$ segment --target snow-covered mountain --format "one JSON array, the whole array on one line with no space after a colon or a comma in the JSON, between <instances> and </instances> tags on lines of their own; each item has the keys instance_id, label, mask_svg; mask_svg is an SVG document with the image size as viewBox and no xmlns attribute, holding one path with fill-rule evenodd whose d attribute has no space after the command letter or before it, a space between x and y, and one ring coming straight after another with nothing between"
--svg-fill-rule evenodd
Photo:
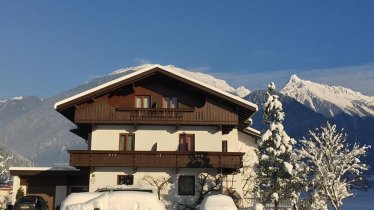
<instances>
[{"instance_id":1,"label":"snow-covered mountain","mask_svg":"<svg viewBox=\"0 0 374 210\"><path fill-rule=\"evenodd\" d=\"M199 72L194 72L179 68L172 65L168 65L164 67L166 67L172 71L174 71L188 76L199 81L207 84L224 91L238 96L243 98L249 94L251 92L246 87L242 86L239 87L235 89L235 88L231 86L225 81L214 77L208 74L203 73ZM127 73L144 69L145 68L149 67L156 64L147 64L135 67L131 67L117 70L111 73L110 75L113 75Z\"/></svg>"},{"instance_id":2,"label":"snow-covered mountain","mask_svg":"<svg viewBox=\"0 0 374 210\"><path fill-rule=\"evenodd\" d=\"M149 66L148 64L140 66L121 69L78 86L49 98L43 100L35 96L18 97L11 99L0 101L0 142L29 159L37 166L49 166L55 164L67 164L68 156L66 150L71 149L82 149L86 147L85 142L80 138L69 131L75 128L75 125L57 112L53 108L54 103L63 99L131 73L140 70ZM192 72L168 65L168 69L182 73L220 89L243 97L251 92L244 87L234 88L229 85L223 80L218 79L204 73Z\"/></svg>"},{"instance_id":3,"label":"snow-covered mountain","mask_svg":"<svg viewBox=\"0 0 374 210\"><path fill-rule=\"evenodd\" d=\"M339 86L330 86L313 82L311 81L301 79L293 74L288 82L281 91L282 94L289 96L315 111L329 117L334 117L341 113L345 113L352 116L366 117L364 116L374 117L374 97L364 95L358 92Z\"/></svg>"}]
</instances>

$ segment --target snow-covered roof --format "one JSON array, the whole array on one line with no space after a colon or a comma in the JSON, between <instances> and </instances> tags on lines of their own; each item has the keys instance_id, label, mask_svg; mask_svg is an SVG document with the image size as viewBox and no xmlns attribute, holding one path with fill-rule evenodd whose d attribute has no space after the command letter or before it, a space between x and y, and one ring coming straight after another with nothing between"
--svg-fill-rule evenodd
<instances>
[{"instance_id":1,"label":"snow-covered roof","mask_svg":"<svg viewBox=\"0 0 374 210\"><path fill-rule=\"evenodd\" d=\"M68 167L69 166L65 167L9 167L9 170L12 171L77 171L78 169L72 167Z\"/></svg>"},{"instance_id":2,"label":"snow-covered roof","mask_svg":"<svg viewBox=\"0 0 374 210\"><path fill-rule=\"evenodd\" d=\"M116 84L120 83L127 80L131 80L131 78L139 76L146 74L155 70L177 78L185 80L196 86L200 87L201 89L205 89L219 96L224 97L239 105L243 106L253 111L257 111L258 109L257 105L239 97L221 90L217 88L197 80L193 78L175 71L169 66L164 66L157 64L151 65L144 68L118 78L93 88L60 101L55 103L54 108L58 109L65 106L64 105L71 103L72 101L76 101L85 100L86 95L90 95L100 91L100 90L116 86Z\"/></svg>"},{"instance_id":3,"label":"snow-covered roof","mask_svg":"<svg viewBox=\"0 0 374 210\"><path fill-rule=\"evenodd\" d=\"M244 132L256 137L259 137L257 138L261 137L261 132L251 127L248 127L243 130Z\"/></svg>"},{"instance_id":4,"label":"snow-covered roof","mask_svg":"<svg viewBox=\"0 0 374 210\"><path fill-rule=\"evenodd\" d=\"M66 175L77 175L81 173L82 171L78 169L71 167L67 167L69 166L65 167L11 167L9 168L10 174L13 176L26 175L34 175L43 174L56 176L57 175L65 176Z\"/></svg>"}]
</instances>

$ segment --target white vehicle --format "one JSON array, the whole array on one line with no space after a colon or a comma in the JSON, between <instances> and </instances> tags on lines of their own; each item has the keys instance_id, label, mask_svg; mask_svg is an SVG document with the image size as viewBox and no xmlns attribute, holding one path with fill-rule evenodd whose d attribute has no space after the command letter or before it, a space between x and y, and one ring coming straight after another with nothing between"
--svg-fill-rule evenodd
<instances>
[{"instance_id":1,"label":"white vehicle","mask_svg":"<svg viewBox=\"0 0 374 210\"><path fill-rule=\"evenodd\" d=\"M205 197L201 204L196 207L200 210L237 210L237 208L232 198L226 195L224 195L218 194L220 195L212 195Z\"/></svg>"},{"instance_id":2,"label":"white vehicle","mask_svg":"<svg viewBox=\"0 0 374 210\"><path fill-rule=\"evenodd\" d=\"M103 194L102 192L82 192L78 193L72 193L65 198L62 202L60 206L60 210L66 210L66 207L73 204L77 204L82 203L97 197Z\"/></svg>"},{"instance_id":3,"label":"white vehicle","mask_svg":"<svg viewBox=\"0 0 374 210\"><path fill-rule=\"evenodd\" d=\"M159 200L155 194L147 192L135 191L109 191L111 192L106 192L97 197L80 204L74 204L66 206L66 210L110 210L114 209L119 210L166 210L165 205Z\"/></svg>"},{"instance_id":4,"label":"white vehicle","mask_svg":"<svg viewBox=\"0 0 374 210\"><path fill-rule=\"evenodd\" d=\"M60 210L78 209L82 209L81 208L80 206L84 203L88 203L92 200L99 197L100 196L105 195L112 196L115 191L115 193L120 192L139 192L143 194L136 194L135 198L139 198L140 195L144 195L145 193L145 197L155 197L158 202L157 203L160 201L157 198L157 192L156 188L151 186L123 185L118 185L116 186L110 186L102 188L97 189L96 192L90 192L72 193L64 199L65 200L61 203ZM121 198L121 200L126 199L128 199L129 195L127 193L124 198ZM112 201L115 198L111 198ZM163 206L164 206L164 204L160 202ZM130 200L132 199L131 197ZM142 200L141 198L140 201ZM154 208L149 208L152 209Z\"/></svg>"},{"instance_id":5,"label":"white vehicle","mask_svg":"<svg viewBox=\"0 0 374 210\"><path fill-rule=\"evenodd\" d=\"M109 186L97 189L95 192L100 192L117 191L132 191L147 192L157 194L157 190L156 187L150 186L131 185L117 185L115 186Z\"/></svg>"}]
</instances>

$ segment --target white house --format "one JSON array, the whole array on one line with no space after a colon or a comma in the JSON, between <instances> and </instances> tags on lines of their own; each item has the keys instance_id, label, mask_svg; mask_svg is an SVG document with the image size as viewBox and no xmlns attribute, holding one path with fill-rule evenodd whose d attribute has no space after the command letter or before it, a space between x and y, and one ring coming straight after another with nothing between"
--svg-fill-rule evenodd
<instances>
[{"instance_id":1,"label":"white house","mask_svg":"<svg viewBox=\"0 0 374 210\"><path fill-rule=\"evenodd\" d=\"M242 167L244 152L251 151L256 147L255 142L259 136L259 132L250 127L250 117L258 110L256 105L241 98L215 88L182 74L175 72L169 67L155 65L136 71L132 72L122 77L60 101L55 104L55 109L77 125L77 129L72 131L87 141L87 150L70 150L70 165L82 172L86 172L86 182L81 182L82 190L94 191L99 188L119 184L144 184L144 176L159 177L171 177L172 184L163 193L162 199L173 208L177 202L190 199L195 196L197 176L202 173L230 175ZM231 187L241 195L240 179L232 182L225 180L226 186ZM66 186L66 193L72 192Z\"/></svg>"}]
</instances>

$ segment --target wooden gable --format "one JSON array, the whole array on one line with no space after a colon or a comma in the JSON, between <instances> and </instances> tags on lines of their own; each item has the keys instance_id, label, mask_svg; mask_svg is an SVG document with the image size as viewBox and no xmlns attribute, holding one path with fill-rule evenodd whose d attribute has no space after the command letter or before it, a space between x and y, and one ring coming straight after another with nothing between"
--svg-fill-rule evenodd
<instances>
[{"instance_id":1,"label":"wooden gable","mask_svg":"<svg viewBox=\"0 0 374 210\"><path fill-rule=\"evenodd\" d=\"M231 130L234 126L243 131L248 126L247 119L257 110L257 106L249 102L232 95L211 87L207 86L200 82L165 69L161 67L154 67L139 73L136 72L126 77L99 86L56 103L55 106L56 110L78 125L78 129L73 132L87 140L87 133L92 129L92 125L99 124L123 124L146 125L215 125L220 127L224 131ZM149 96L151 101L150 108L135 108L135 96ZM178 104L176 108L163 108L163 97L177 97Z\"/></svg>"},{"instance_id":2,"label":"wooden gable","mask_svg":"<svg viewBox=\"0 0 374 210\"><path fill-rule=\"evenodd\" d=\"M160 73L156 73L144 79L124 85L108 93L101 95L78 104L75 107L74 122L78 124L92 123L99 124L135 124L180 125L231 125L236 126L238 122L237 106L229 102L205 92L197 88L174 79ZM150 97L150 108L136 108L134 99L138 96L146 96ZM163 97L177 97L177 108L163 108Z\"/></svg>"}]
</instances>

